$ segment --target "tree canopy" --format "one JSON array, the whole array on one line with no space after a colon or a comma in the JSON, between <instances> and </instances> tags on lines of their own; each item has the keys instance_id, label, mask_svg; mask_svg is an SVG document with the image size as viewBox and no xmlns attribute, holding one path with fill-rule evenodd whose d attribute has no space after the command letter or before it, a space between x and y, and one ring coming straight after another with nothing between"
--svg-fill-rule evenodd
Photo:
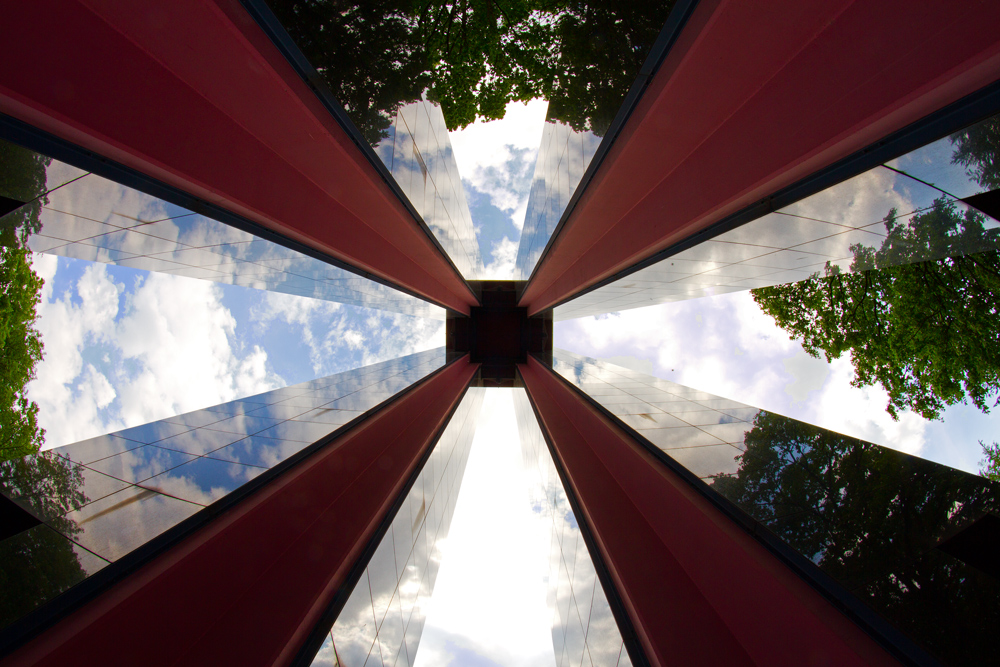
<instances>
[{"instance_id":1,"label":"tree canopy","mask_svg":"<svg viewBox=\"0 0 1000 667\"><path fill-rule=\"evenodd\" d=\"M40 334L35 327L36 310L43 282L32 268L26 243L29 235L41 228L40 213L48 159L6 142L0 142L0 194L28 203L0 219L0 460L19 457L39 451L44 439L44 430L37 425L37 404L26 397L26 384L35 377L35 366L42 359L43 348Z\"/></svg>"},{"instance_id":2,"label":"tree canopy","mask_svg":"<svg viewBox=\"0 0 1000 667\"><path fill-rule=\"evenodd\" d=\"M509 102L544 98L550 101L549 118L603 136L671 10L674 1L643 0L638 2L543 0L459 0L455 2L404 0L379 0L363 3L334 0L268 0L271 8L367 140L374 145L386 137L398 107L425 97L440 104L449 131L459 129L479 119L501 119Z\"/></svg>"},{"instance_id":3,"label":"tree canopy","mask_svg":"<svg viewBox=\"0 0 1000 667\"><path fill-rule=\"evenodd\" d=\"M1000 189L1000 118L994 117L953 134L950 138L954 147L952 162L966 166L968 175L987 190Z\"/></svg>"},{"instance_id":4,"label":"tree canopy","mask_svg":"<svg viewBox=\"0 0 1000 667\"><path fill-rule=\"evenodd\" d=\"M636 0L626 3L613 0L590 0L552 3L547 7L552 17L551 40L553 44L549 74L553 81L545 96L549 102L548 119L568 124L576 131L588 130L599 136L604 136L632 85L674 5L674 0Z\"/></svg>"},{"instance_id":5,"label":"tree canopy","mask_svg":"<svg viewBox=\"0 0 1000 667\"><path fill-rule=\"evenodd\" d=\"M991 660L992 645L984 646L983 630L1000 625L1000 608L996 604L1000 584L991 577L935 549L940 542L984 514L1000 510L1000 485L920 459L762 410L746 435L737 473L715 477L711 487L736 504L911 637L950 664L982 664ZM940 621L941 610L948 610L948 623Z\"/></svg>"}]
</instances>

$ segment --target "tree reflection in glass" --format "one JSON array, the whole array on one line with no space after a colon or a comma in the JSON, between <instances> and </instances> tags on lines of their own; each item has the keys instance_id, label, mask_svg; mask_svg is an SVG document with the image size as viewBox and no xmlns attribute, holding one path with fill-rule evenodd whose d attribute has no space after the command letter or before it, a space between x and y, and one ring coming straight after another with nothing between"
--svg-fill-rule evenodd
<instances>
[{"instance_id":1,"label":"tree reflection in glass","mask_svg":"<svg viewBox=\"0 0 1000 667\"><path fill-rule=\"evenodd\" d=\"M21 457L0 462L0 487L5 495L16 498L44 523L0 541L0 629L87 577L88 573L78 557L72 538L83 530L65 515L85 504L89 500L81 490L83 482L81 471L67 460L48 452Z\"/></svg>"},{"instance_id":2,"label":"tree reflection in glass","mask_svg":"<svg viewBox=\"0 0 1000 667\"><path fill-rule=\"evenodd\" d=\"M982 640L987 628L1000 627L1000 582L936 548L940 542L987 513L1000 511L1000 484L762 410L745 436L746 451L739 457L739 471L714 478L712 488L731 500L921 645L951 664L986 664L992 660L991 643ZM940 614L947 614L950 621L941 623Z\"/></svg>"},{"instance_id":3,"label":"tree reflection in glass","mask_svg":"<svg viewBox=\"0 0 1000 667\"><path fill-rule=\"evenodd\" d=\"M900 220L894 207L883 218L886 236L878 249L859 244L850 246L853 257L849 273L828 262L823 276L817 275L806 281L751 290L755 302L814 357L822 352L828 361L849 353L855 369L854 386L881 385L889 395L887 410L894 419L906 408L928 419L939 419L947 406L970 401L984 413L997 404L1000 384L1000 254L995 249L1000 241L1000 230L991 218L943 193L930 207L905 220ZM967 175L988 193L1000 184L1000 119L993 118L952 135L952 164L965 166ZM988 456L985 473L998 473ZM969 198L980 206L981 199Z\"/></svg>"}]
</instances>

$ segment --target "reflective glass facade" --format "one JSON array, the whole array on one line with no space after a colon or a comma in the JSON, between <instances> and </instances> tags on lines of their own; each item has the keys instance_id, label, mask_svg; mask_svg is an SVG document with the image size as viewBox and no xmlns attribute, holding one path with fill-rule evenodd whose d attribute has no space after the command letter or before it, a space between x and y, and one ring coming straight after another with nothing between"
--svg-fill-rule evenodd
<instances>
[{"instance_id":1,"label":"reflective glass facade","mask_svg":"<svg viewBox=\"0 0 1000 667\"><path fill-rule=\"evenodd\" d=\"M388 136L375 147L375 151L424 222L431 230L455 265L466 279L476 279L482 273L482 261L469 209L440 107L424 100L399 107L391 126L386 131Z\"/></svg>"},{"instance_id":2,"label":"reflective glass facade","mask_svg":"<svg viewBox=\"0 0 1000 667\"><path fill-rule=\"evenodd\" d=\"M352 592L326 640L312 664L318 666L360 667L364 666L407 667L414 664L430 598L441 562L440 544L447 537L474 435L485 389L471 387L447 426Z\"/></svg>"},{"instance_id":3,"label":"reflective glass facade","mask_svg":"<svg viewBox=\"0 0 1000 667\"><path fill-rule=\"evenodd\" d=\"M995 117L947 138L941 139L767 215L716 236L554 308L555 319L562 320L800 281L830 270L855 271L996 251L1000 245L1000 222L987 213L998 214L991 208L984 212L961 200L991 189L992 165L975 160L962 161L962 147L992 132L998 121ZM975 169L985 170L985 180L974 176Z\"/></svg>"},{"instance_id":4,"label":"reflective glass facade","mask_svg":"<svg viewBox=\"0 0 1000 667\"><path fill-rule=\"evenodd\" d=\"M985 564L949 546L949 540L1000 511L1000 484L912 456L604 362L557 349L552 368L649 443L751 517L755 531L765 529L931 653L951 664L979 664L991 660L993 629L1000 621L1000 584Z\"/></svg>"},{"instance_id":5,"label":"reflective glass facade","mask_svg":"<svg viewBox=\"0 0 1000 667\"><path fill-rule=\"evenodd\" d=\"M832 68L840 50L879 41L856 26L881 11L859 1L827 16L819 3L802 11L758 15L752 3L685 3L678 60L701 62L692 72L677 61L662 69L669 86L651 85L669 40L660 33L674 2L542 4L461 2L422 5L247 0L160 8L163 17L192 30L164 33L128 4L66 3L66 15L91 21L84 30L64 20L62 39L37 40L74 74L48 76L51 62L27 56L0 71L0 121L15 120L54 142L124 163L142 178L155 178L168 157L179 181L201 192L206 150L166 150L148 135L153 126L181 145L196 117L262 159L231 166L242 186L218 196L239 211L255 178L278 176L289 202L332 173L354 179L328 200L369 223L402 202L417 213L354 239L370 266L391 244L391 232L429 229L461 276L431 251L440 266L400 273L399 286L461 309L475 299L443 300L406 283L438 284L444 293L481 274L483 262L446 130L500 115L508 101L546 99L549 107L516 264L519 279L529 278L602 142L648 136L615 129L627 91L647 91L740 119L732 125L713 117L688 134L714 146L683 167L707 181L729 168L726 143L764 117L803 120L836 114L792 105L815 98L817 52L832 66L821 84L863 109L855 127L793 128L788 138L759 132L784 178L828 177L821 152L850 134L829 156L873 146L909 123L981 89L981 71L995 71L997 45L980 38L958 67L928 75L896 65L909 60L930 71L931 39L872 70L898 76L901 92L870 107L856 70ZM799 600L805 606L832 603L832 614L861 604L931 654L956 665L994 662L993 629L1000 626L1000 590L991 550L969 545L971 530L996 538L1000 493L995 483L744 404L559 350L551 368L580 391L573 406L604 410L643 445L645 472L671 469L724 513L702 518L735 522L770 548L766 567L791 569L826 596ZM0 464L4 514L29 523L0 540L0 631L102 569L117 576L101 593L131 575L124 558L186 521L287 468L348 423L363 427L366 413L446 365L441 348L241 399ZM555 308L560 320L655 304L953 258L996 254L1000 213L996 195L996 119L990 119L695 245L681 238L682 251ZM16 228L28 250L438 319L444 310L320 260L11 144L0 142L0 237ZM469 387L377 545L350 543L352 556L328 566L362 572L331 627L313 665L413 665L485 389ZM555 661L560 666L632 665L584 534L545 442L526 395L519 391L515 402L534 509L552 519L548 587ZM136 71L158 74L135 86L135 97L149 109L168 90L191 93L172 108L177 123L143 123L96 93L99 84L132 94ZM685 86L717 74L729 51L746 63L730 86ZM959 52L952 24L982 31L958 8L942 12L940 42ZM44 619L3 646L6 651L44 640L51 619ZM284 103L241 116L249 88ZM88 50L72 40L99 28L121 41ZM314 131L321 134L358 170L334 170ZM433 424L449 410L429 401L409 416ZM109 67L96 56L135 54L135 70ZM300 108L306 133L281 133L274 126L300 127L278 112ZM377 471L375 455L355 489L376 479L409 482ZM208 600L224 626L236 598ZM207 68L229 48L237 55L229 72ZM926 27L929 10L903 18L907 30ZM739 178L728 179L718 198L741 196ZM287 657L303 631L274 640ZM266 625L268 610L259 601L248 613ZM770 42L744 51L743 33ZM893 631L873 641L875 652L894 642ZM222 633L213 648L231 648L234 636ZM109 117L130 131L109 137ZM88 66L102 80L76 83ZM215 33L227 47L201 50ZM30 51L10 33L5 48ZM42 22L36 17L20 26L26 35ZM785 187L777 176L758 189ZM713 53L685 53L696 42ZM258 75L244 78L242 57ZM814 158L815 170L791 168ZM286 616L306 612L286 602ZM875 48L857 59L879 61ZM652 230L657 219L632 220ZM996 344L993 329L978 338Z\"/></svg>"},{"instance_id":6,"label":"reflective glass facade","mask_svg":"<svg viewBox=\"0 0 1000 667\"><path fill-rule=\"evenodd\" d=\"M602 139L589 131L576 131L566 124L549 120L544 127L516 260L515 278L521 280L528 279L578 186Z\"/></svg>"},{"instance_id":7,"label":"reflective glass facade","mask_svg":"<svg viewBox=\"0 0 1000 667\"><path fill-rule=\"evenodd\" d=\"M56 449L19 461L2 463L2 493L43 522L0 543L4 569L24 578L18 600L5 595L6 615L2 620L3 626L142 545L338 429L444 365L444 349L437 349L368 366L128 429ZM52 572L36 571L29 563L52 562Z\"/></svg>"},{"instance_id":8,"label":"reflective glass facade","mask_svg":"<svg viewBox=\"0 0 1000 667\"><path fill-rule=\"evenodd\" d=\"M601 582L597 578L595 567L531 406L526 393L518 389L514 399L525 471L528 477L529 497L533 511L551 518L551 539L549 556L548 603L553 610L552 631L554 653L558 667L578 666L587 667L615 666L624 667L632 664L624 645Z\"/></svg>"},{"instance_id":9,"label":"reflective glass facade","mask_svg":"<svg viewBox=\"0 0 1000 667\"><path fill-rule=\"evenodd\" d=\"M438 319L444 319L443 309L332 265L109 180L50 159L0 140L0 169L12 170L0 179L0 195L28 204L0 218L0 227L28 228L27 246L32 251L133 268Z\"/></svg>"}]
</instances>

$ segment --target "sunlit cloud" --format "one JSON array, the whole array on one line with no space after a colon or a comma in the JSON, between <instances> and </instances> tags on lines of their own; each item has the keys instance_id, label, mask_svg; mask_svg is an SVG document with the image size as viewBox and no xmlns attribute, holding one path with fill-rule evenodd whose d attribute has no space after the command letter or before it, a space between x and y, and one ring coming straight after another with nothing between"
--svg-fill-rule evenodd
<instances>
[{"instance_id":1,"label":"sunlit cloud","mask_svg":"<svg viewBox=\"0 0 1000 667\"><path fill-rule=\"evenodd\" d=\"M104 264L76 263L85 267L79 279L67 283L58 276L59 258L36 255L33 264L46 281L36 321L45 345L44 360L37 366L37 378L28 385L29 396L38 403L40 425L47 430L46 449L122 428L141 424L274 388L284 381L268 369L267 353L257 345L241 351L235 340L236 319L221 301L221 288L209 282L153 273L139 280L131 288L113 278ZM57 284L63 288L61 293L54 292Z\"/></svg>"}]
</instances>

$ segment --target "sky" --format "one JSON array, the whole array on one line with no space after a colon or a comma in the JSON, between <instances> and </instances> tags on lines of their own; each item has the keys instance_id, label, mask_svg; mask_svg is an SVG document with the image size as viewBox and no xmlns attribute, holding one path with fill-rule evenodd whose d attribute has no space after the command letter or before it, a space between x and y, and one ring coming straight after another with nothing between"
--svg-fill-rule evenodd
<instances>
[{"instance_id":1,"label":"sky","mask_svg":"<svg viewBox=\"0 0 1000 667\"><path fill-rule=\"evenodd\" d=\"M547 108L547 101L536 100L529 103L509 103L503 120L475 123L462 130L449 133L485 266L484 279L511 279L514 274L515 261Z\"/></svg>"},{"instance_id":2,"label":"sky","mask_svg":"<svg viewBox=\"0 0 1000 667\"><path fill-rule=\"evenodd\" d=\"M296 383L443 345L444 322L290 295L37 253L32 264L45 281L36 325L42 335L45 355L28 387L28 396L39 405L39 423L46 431L46 449Z\"/></svg>"}]
</instances>

